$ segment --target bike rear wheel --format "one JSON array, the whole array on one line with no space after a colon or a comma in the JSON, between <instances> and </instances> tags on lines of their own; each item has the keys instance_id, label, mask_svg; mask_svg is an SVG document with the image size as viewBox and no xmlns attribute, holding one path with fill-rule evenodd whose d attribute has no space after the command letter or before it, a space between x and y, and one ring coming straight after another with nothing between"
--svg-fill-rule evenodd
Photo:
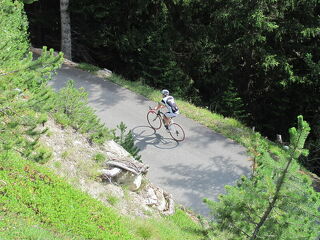
<instances>
[{"instance_id":1,"label":"bike rear wheel","mask_svg":"<svg viewBox=\"0 0 320 240\"><path fill-rule=\"evenodd\" d=\"M147 120L149 124L153 129L157 130L161 128L162 122L160 116L156 113L157 112L149 111L147 115Z\"/></svg>"},{"instance_id":2,"label":"bike rear wheel","mask_svg":"<svg viewBox=\"0 0 320 240\"><path fill-rule=\"evenodd\" d=\"M170 134L173 139L179 142L184 140L185 138L185 133L183 129L179 124L175 123L173 123L172 125L171 123L170 130Z\"/></svg>"}]
</instances>

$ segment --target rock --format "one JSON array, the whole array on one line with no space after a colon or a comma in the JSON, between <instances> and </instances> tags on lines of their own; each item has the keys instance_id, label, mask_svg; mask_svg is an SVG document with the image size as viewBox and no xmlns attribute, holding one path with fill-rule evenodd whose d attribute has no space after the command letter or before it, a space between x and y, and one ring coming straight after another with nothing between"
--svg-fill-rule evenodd
<instances>
[{"instance_id":1,"label":"rock","mask_svg":"<svg viewBox=\"0 0 320 240\"><path fill-rule=\"evenodd\" d=\"M105 188L110 195L118 196L120 198L124 198L124 193L122 188L118 186L116 186L112 184L107 184L106 183Z\"/></svg>"},{"instance_id":2,"label":"rock","mask_svg":"<svg viewBox=\"0 0 320 240\"><path fill-rule=\"evenodd\" d=\"M145 200L145 204L148 205L156 205L158 201L157 198L157 197L153 188L152 189L151 187L146 190Z\"/></svg>"},{"instance_id":3,"label":"rock","mask_svg":"<svg viewBox=\"0 0 320 240\"><path fill-rule=\"evenodd\" d=\"M173 194L169 194L165 192L164 195L165 198L167 203L165 211L162 212L163 214L168 216L169 215L173 215L174 213L174 201L172 195Z\"/></svg>"},{"instance_id":4,"label":"rock","mask_svg":"<svg viewBox=\"0 0 320 240\"><path fill-rule=\"evenodd\" d=\"M136 175L130 172L124 171L122 171L115 179L116 182L122 185L123 185L127 186L129 190L134 191L138 190L140 188L142 180L142 175Z\"/></svg>"},{"instance_id":5,"label":"rock","mask_svg":"<svg viewBox=\"0 0 320 240\"><path fill-rule=\"evenodd\" d=\"M160 188L157 187L155 190L155 193L157 197L157 201L158 200L156 205L158 210L160 211L164 211L166 208L166 200L164 196L164 191Z\"/></svg>"},{"instance_id":6,"label":"rock","mask_svg":"<svg viewBox=\"0 0 320 240\"><path fill-rule=\"evenodd\" d=\"M142 197L145 199L145 204L149 206L155 206L157 210L161 213L165 215L172 215L174 212L174 201L171 194L166 193L164 190L158 187L157 187L150 184L141 192Z\"/></svg>"},{"instance_id":7,"label":"rock","mask_svg":"<svg viewBox=\"0 0 320 240\"><path fill-rule=\"evenodd\" d=\"M131 187L133 190L134 191L138 190L140 188L142 181L142 175L137 175L135 179L131 185Z\"/></svg>"},{"instance_id":8,"label":"rock","mask_svg":"<svg viewBox=\"0 0 320 240\"><path fill-rule=\"evenodd\" d=\"M109 158L110 159L123 159L131 156L130 155L123 147L122 147L118 144L112 140L105 142L104 145L104 146L107 151L107 155Z\"/></svg>"},{"instance_id":9,"label":"rock","mask_svg":"<svg viewBox=\"0 0 320 240\"><path fill-rule=\"evenodd\" d=\"M96 73L97 76L103 78L107 78L111 76L112 75L112 71L111 71L107 69L102 69L104 70L98 70Z\"/></svg>"}]
</instances>

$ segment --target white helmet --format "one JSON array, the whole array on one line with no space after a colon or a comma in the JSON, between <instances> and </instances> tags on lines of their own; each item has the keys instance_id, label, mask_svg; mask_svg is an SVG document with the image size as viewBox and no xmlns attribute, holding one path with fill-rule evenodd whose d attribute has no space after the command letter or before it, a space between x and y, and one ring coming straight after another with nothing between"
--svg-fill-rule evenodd
<instances>
[{"instance_id":1,"label":"white helmet","mask_svg":"<svg viewBox=\"0 0 320 240\"><path fill-rule=\"evenodd\" d=\"M167 96L169 95L169 91L166 89L164 89L161 91L162 95Z\"/></svg>"}]
</instances>

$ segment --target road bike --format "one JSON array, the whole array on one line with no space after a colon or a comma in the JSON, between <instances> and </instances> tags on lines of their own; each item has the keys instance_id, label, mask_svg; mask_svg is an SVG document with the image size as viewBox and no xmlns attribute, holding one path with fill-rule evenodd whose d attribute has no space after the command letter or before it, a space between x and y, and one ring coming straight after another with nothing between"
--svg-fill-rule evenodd
<instances>
[{"instance_id":1,"label":"road bike","mask_svg":"<svg viewBox=\"0 0 320 240\"><path fill-rule=\"evenodd\" d=\"M162 124L164 125L165 124L164 119L164 113L159 110L157 111L153 110L150 106L147 115L147 120L150 126L155 130L157 130L161 128ZM178 142L183 141L185 138L185 133L182 127L178 124L174 122L172 118L171 117L171 122L169 126L168 127L169 133L174 140Z\"/></svg>"}]
</instances>

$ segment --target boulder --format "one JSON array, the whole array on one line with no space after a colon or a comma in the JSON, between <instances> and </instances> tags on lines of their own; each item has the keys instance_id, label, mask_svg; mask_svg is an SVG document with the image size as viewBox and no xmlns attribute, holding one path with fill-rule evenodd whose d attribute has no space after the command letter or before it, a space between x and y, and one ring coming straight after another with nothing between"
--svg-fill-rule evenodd
<instances>
[{"instance_id":1,"label":"boulder","mask_svg":"<svg viewBox=\"0 0 320 240\"><path fill-rule=\"evenodd\" d=\"M115 182L121 185L123 185L127 186L129 190L134 191L138 190L140 188L142 180L142 175L137 175L127 171L123 171L115 177Z\"/></svg>"}]
</instances>

